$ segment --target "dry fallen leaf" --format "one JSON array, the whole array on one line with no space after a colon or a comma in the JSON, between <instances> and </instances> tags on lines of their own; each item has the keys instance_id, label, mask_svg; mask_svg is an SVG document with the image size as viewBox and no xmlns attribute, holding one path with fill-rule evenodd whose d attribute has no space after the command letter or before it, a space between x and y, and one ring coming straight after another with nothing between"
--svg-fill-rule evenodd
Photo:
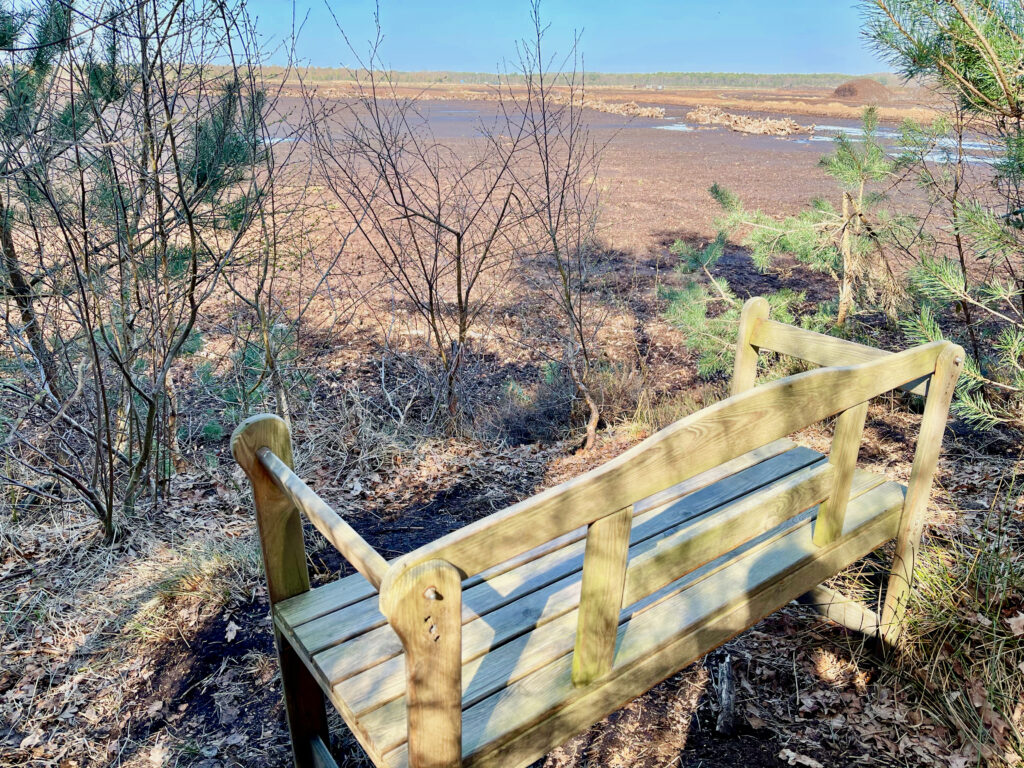
<instances>
[{"instance_id":1,"label":"dry fallen leaf","mask_svg":"<svg viewBox=\"0 0 1024 768\"><path fill-rule=\"evenodd\" d=\"M1020 612L1016 616L1006 619L1006 621L1010 628L1014 636L1018 637L1024 635L1024 612Z\"/></svg>"},{"instance_id":2,"label":"dry fallen leaf","mask_svg":"<svg viewBox=\"0 0 1024 768\"><path fill-rule=\"evenodd\" d=\"M21 740L19 747L21 749L27 749L36 746L42 742L44 734L42 730L36 730L33 731L27 736Z\"/></svg>"},{"instance_id":3,"label":"dry fallen leaf","mask_svg":"<svg viewBox=\"0 0 1024 768\"><path fill-rule=\"evenodd\" d=\"M153 746L149 753L149 761L152 766L162 766L166 763L170 753L170 751L165 742L160 742Z\"/></svg>"},{"instance_id":4,"label":"dry fallen leaf","mask_svg":"<svg viewBox=\"0 0 1024 768\"><path fill-rule=\"evenodd\" d=\"M799 765L808 768L824 768L823 764L816 760L808 756L797 753L789 749L782 749L778 755L778 758L785 761L789 765L794 766Z\"/></svg>"},{"instance_id":5,"label":"dry fallen leaf","mask_svg":"<svg viewBox=\"0 0 1024 768\"><path fill-rule=\"evenodd\" d=\"M226 627L225 636L227 642L232 642L236 637L240 627L233 622L234 621L229 621Z\"/></svg>"}]
</instances>

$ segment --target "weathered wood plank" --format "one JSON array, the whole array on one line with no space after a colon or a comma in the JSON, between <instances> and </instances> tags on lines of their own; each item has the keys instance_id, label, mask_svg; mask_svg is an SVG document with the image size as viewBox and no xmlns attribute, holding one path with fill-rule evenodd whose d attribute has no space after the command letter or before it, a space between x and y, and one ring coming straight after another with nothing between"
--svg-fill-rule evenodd
<instances>
[{"instance_id":1,"label":"weathered wood plank","mask_svg":"<svg viewBox=\"0 0 1024 768\"><path fill-rule=\"evenodd\" d=\"M652 494L774 440L932 372L939 353L947 342L935 342L850 367L819 369L772 382L720 402L671 425L598 468L469 525L394 561L394 567L407 568L430 559L444 559L467 575L484 570L513 555Z\"/></svg>"},{"instance_id":2,"label":"weathered wood plank","mask_svg":"<svg viewBox=\"0 0 1024 768\"><path fill-rule=\"evenodd\" d=\"M753 331L758 321L769 319L769 302L762 297L752 297L744 303L740 318L730 395L738 395L754 387L757 373L758 357L758 348L752 344Z\"/></svg>"},{"instance_id":3,"label":"weathered wood plank","mask_svg":"<svg viewBox=\"0 0 1024 768\"><path fill-rule=\"evenodd\" d=\"M677 499L702 489L793 450L804 452L811 450L800 446L788 438L781 438L690 478L675 484L664 490L632 503L635 517L650 510L662 507Z\"/></svg>"},{"instance_id":4,"label":"weathered wood plank","mask_svg":"<svg viewBox=\"0 0 1024 768\"><path fill-rule=\"evenodd\" d=\"M371 620L381 619L377 603L377 589L360 574L356 573L328 583L281 602L276 607L281 621L294 628L365 600L373 600L367 603L367 614ZM463 586L464 590L529 562L583 538L587 527L582 526L576 530L552 540L464 581ZM794 446L789 440L785 448L779 447L778 454Z\"/></svg>"},{"instance_id":5,"label":"weathered wood plank","mask_svg":"<svg viewBox=\"0 0 1024 768\"><path fill-rule=\"evenodd\" d=\"M315 588L283 601L276 606L276 612L282 621L292 627L297 627L307 622L377 595L377 591L361 574L355 573Z\"/></svg>"},{"instance_id":6,"label":"weathered wood plank","mask_svg":"<svg viewBox=\"0 0 1024 768\"><path fill-rule=\"evenodd\" d=\"M623 592L630 541L630 531L633 515L631 507L626 507L591 524L587 535L581 582L580 603L573 661L573 681L575 685L586 685L608 673L611 669L616 634L623 602Z\"/></svg>"},{"instance_id":7,"label":"weathered wood plank","mask_svg":"<svg viewBox=\"0 0 1024 768\"><path fill-rule=\"evenodd\" d=\"M294 629L296 638L311 655L359 636L372 628L383 626L384 620L377 605L376 590L358 574L346 579L362 579L364 586L359 587L360 591L370 590L365 600L349 600L346 592L334 586L323 598L310 596L326 590L332 585L320 587L283 603L288 609L280 612L279 620ZM762 484L783 473L783 466L802 467L820 455L786 440L780 440L742 456L732 462L673 486L665 492L634 506L634 514L642 515L677 498L709 488L726 477L743 472L751 481L763 477ZM518 570L519 566L531 563L584 538L587 527L581 527L564 536L541 545L464 581L463 586L467 620L487 607L475 602L475 594L470 588L486 581L491 584L487 594L504 596L511 601L525 590L540 585L515 581L531 571ZM338 622L328 616L335 611L358 603L358 607L346 610L344 630L340 633ZM547 572L552 567L549 561L534 567ZM337 608L328 607L335 594L339 600ZM515 577L497 578L511 571L519 571ZM396 644L392 653L399 652Z\"/></svg>"},{"instance_id":8,"label":"weathered wood plank","mask_svg":"<svg viewBox=\"0 0 1024 768\"><path fill-rule=\"evenodd\" d=\"M936 362L921 424L910 478L907 489L907 500L901 519L892 569L888 582L881 620L885 640L891 644L898 644L917 560L932 484L940 453L950 404L964 359L964 350L959 346L946 342Z\"/></svg>"},{"instance_id":9,"label":"weathered wood plank","mask_svg":"<svg viewBox=\"0 0 1024 768\"><path fill-rule=\"evenodd\" d=\"M822 546L833 541L841 534L846 506L849 496L849 488L855 469L868 407L868 402L863 402L841 413L836 424L828 463L835 469L834 485L829 494L831 498L823 504L815 523L814 540L818 545Z\"/></svg>"},{"instance_id":10,"label":"weathered wood plank","mask_svg":"<svg viewBox=\"0 0 1024 768\"><path fill-rule=\"evenodd\" d=\"M654 548L634 558L628 567L623 603L628 605L779 525L827 498L832 489L834 470L830 464L820 464L797 472L781 481L743 499L661 539ZM850 486L845 491L849 496Z\"/></svg>"},{"instance_id":11,"label":"weathered wood plank","mask_svg":"<svg viewBox=\"0 0 1024 768\"><path fill-rule=\"evenodd\" d=\"M798 358L822 366L847 366L885 358L895 353L782 323L765 318L755 321L749 343L759 348ZM895 388L924 396L927 392L927 376L923 374L921 379L909 382Z\"/></svg>"},{"instance_id":12,"label":"weathered wood plank","mask_svg":"<svg viewBox=\"0 0 1024 768\"><path fill-rule=\"evenodd\" d=\"M495 641L485 657L471 658L475 652L464 645L464 684L463 705L466 709L572 650L579 598L579 580L571 579L563 590L550 596L544 607L558 613L566 606L570 611L507 642ZM387 680L377 676L379 667L339 684L334 691L346 700L385 750L397 745L405 738L404 702L401 698L403 679L398 656ZM620 615L620 624L632 621L644 612L728 568L739 558L747 557L764 550L799 526L810 528L813 512L809 511L785 526L766 533L630 606ZM883 478L864 471L859 474L852 493L859 496L885 482ZM482 625L485 630L493 623L489 622L472 622L463 628L464 641L468 639L474 626ZM389 695L395 698L382 704Z\"/></svg>"},{"instance_id":13,"label":"weathered wood plank","mask_svg":"<svg viewBox=\"0 0 1024 768\"><path fill-rule=\"evenodd\" d=\"M802 525L765 547L756 549L701 583L633 619L621 628L613 674L599 683L584 689L571 686L571 657L564 656L463 712L463 763L467 768L481 766L521 767L528 764L568 738L745 629L895 535L904 490L892 482L879 486L850 504L847 518L848 530L844 537L826 548L814 546L809 525ZM385 755L389 765L399 768L407 764L403 745Z\"/></svg>"},{"instance_id":14,"label":"weathered wood plank","mask_svg":"<svg viewBox=\"0 0 1024 768\"><path fill-rule=\"evenodd\" d=\"M503 574L463 592L464 622L486 614L495 636L525 625L523 617L554 618L545 595L528 598L531 593L546 592L548 586L579 571L583 561L584 543L580 541L531 562L521 568ZM344 622L328 617L295 629L303 648L311 649L321 667L332 682L336 683L400 653L401 646L378 612L376 624L369 623L366 611L376 607L371 604L362 604L346 611ZM723 481L697 486L687 495L666 506L646 510L635 517L630 535L632 545L656 536L689 519L705 513L822 459L821 455L807 448L796 448L750 467ZM331 641L336 637L346 638L344 643ZM469 644L473 638L468 634L464 639Z\"/></svg>"},{"instance_id":15,"label":"weathered wood plank","mask_svg":"<svg viewBox=\"0 0 1024 768\"><path fill-rule=\"evenodd\" d=\"M407 721L409 761L411 768L458 768L461 760L462 705L461 576L453 566L442 561L430 561L394 577L386 577L381 587L381 607L391 625L402 641L405 656Z\"/></svg>"}]
</instances>

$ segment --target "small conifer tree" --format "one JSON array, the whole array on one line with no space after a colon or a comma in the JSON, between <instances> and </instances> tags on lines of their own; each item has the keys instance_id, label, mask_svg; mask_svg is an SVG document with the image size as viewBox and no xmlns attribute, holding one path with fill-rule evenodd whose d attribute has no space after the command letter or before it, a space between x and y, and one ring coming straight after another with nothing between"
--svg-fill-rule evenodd
<instances>
[{"instance_id":1,"label":"small conifer tree","mask_svg":"<svg viewBox=\"0 0 1024 768\"><path fill-rule=\"evenodd\" d=\"M904 322L903 327L914 339L933 340L952 334L970 351L953 410L963 419L981 428L1003 423L1024 425L1024 275L1019 258L1024 249L1024 82L1019 73L1024 54L1024 18L1019 4L969 0L865 0L866 34L880 51L905 78L926 77L951 96L948 112L969 117L975 130L989 131L995 150L993 183L1000 197L994 206L990 187L976 198L960 196L948 210L947 228L955 234L958 254L937 252L921 256L910 275L911 289L920 305L916 316ZM929 138L926 131L911 127L904 131L907 146ZM958 309L963 327L943 329L939 320L952 314ZM919 153L921 174L927 176L926 155Z\"/></svg>"},{"instance_id":2,"label":"small conifer tree","mask_svg":"<svg viewBox=\"0 0 1024 768\"><path fill-rule=\"evenodd\" d=\"M864 111L862 135L856 139L842 132L836 139L833 153L822 158L821 166L840 186L840 206L823 199L814 200L805 211L779 220L761 211L746 211L737 195L715 184L709 191L726 213L718 224L726 233L745 232L742 244L750 249L751 257L760 269L767 270L779 254L789 253L814 270L828 274L839 284L834 324L844 326L858 298L862 303L881 307L894 320L903 295L890 267L885 247L889 230L900 223L880 208L885 196L875 187L891 175L894 165L877 137L878 117L874 107Z\"/></svg>"},{"instance_id":3,"label":"small conifer tree","mask_svg":"<svg viewBox=\"0 0 1024 768\"><path fill-rule=\"evenodd\" d=\"M713 271L725 251L726 237L723 232L701 250L679 239L671 246L670 251L681 259L676 270L683 278L682 288L662 292L666 303L666 319L684 334L687 345L697 356L698 374L706 379L728 374L732 368L735 352L735 339L743 300L736 295L725 279L714 275ZM794 304L804 301L804 295L787 289L768 295L772 317L783 322L796 322L792 310Z\"/></svg>"}]
</instances>

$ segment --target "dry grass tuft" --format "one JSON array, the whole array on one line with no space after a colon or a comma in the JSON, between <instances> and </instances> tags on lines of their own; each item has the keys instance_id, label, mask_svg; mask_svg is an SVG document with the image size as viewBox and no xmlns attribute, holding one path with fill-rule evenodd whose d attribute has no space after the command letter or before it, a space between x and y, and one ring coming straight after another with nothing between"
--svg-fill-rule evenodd
<instances>
[{"instance_id":1,"label":"dry grass tuft","mask_svg":"<svg viewBox=\"0 0 1024 768\"><path fill-rule=\"evenodd\" d=\"M1011 482L994 500L988 515L970 528L933 540L920 565L908 627L907 652L891 659L891 672L918 690L923 707L933 719L946 725L972 746L989 765L1018 765L1024 758L1024 534L1024 521L1011 511L1018 502L1016 483Z\"/></svg>"}]
</instances>

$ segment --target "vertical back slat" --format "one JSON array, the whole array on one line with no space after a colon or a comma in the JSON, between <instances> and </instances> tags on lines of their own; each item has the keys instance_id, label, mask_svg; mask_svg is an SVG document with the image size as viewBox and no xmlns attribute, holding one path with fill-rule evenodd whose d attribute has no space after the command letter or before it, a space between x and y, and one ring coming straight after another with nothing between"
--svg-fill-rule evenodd
<instances>
[{"instance_id":1,"label":"vertical back slat","mask_svg":"<svg viewBox=\"0 0 1024 768\"><path fill-rule=\"evenodd\" d=\"M586 685L604 676L611 670L619 618L622 606L633 512L631 505L590 523L587 535L582 578L580 604L573 659L572 674L573 684L579 686Z\"/></svg>"},{"instance_id":2,"label":"vertical back slat","mask_svg":"<svg viewBox=\"0 0 1024 768\"><path fill-rule=\"evenodd\" d=\"M757 321L768 319L769 315L769 305L766 299L758 296L747 300L742 309L737 341L733 375L731 383L730 395L738 395L752 388L756 380L758 356L758 348L752 345L751 341Z\"/></svg>"},{"instance_id":3,"label":"vertical back slat","mask_svg":"<svg viewBox=\"0 0 1024 768\"><path fill-rule=\"evenodd\" d=\"M856 466L868 405L866 401L846 410L839 415L836 425L829 458L829 462L835 469L833 487L829 499L820 506L814 528L814 543L820 546L825 546L835 541L842 533L851 485Z\"/></svg>"}]
</instances>

